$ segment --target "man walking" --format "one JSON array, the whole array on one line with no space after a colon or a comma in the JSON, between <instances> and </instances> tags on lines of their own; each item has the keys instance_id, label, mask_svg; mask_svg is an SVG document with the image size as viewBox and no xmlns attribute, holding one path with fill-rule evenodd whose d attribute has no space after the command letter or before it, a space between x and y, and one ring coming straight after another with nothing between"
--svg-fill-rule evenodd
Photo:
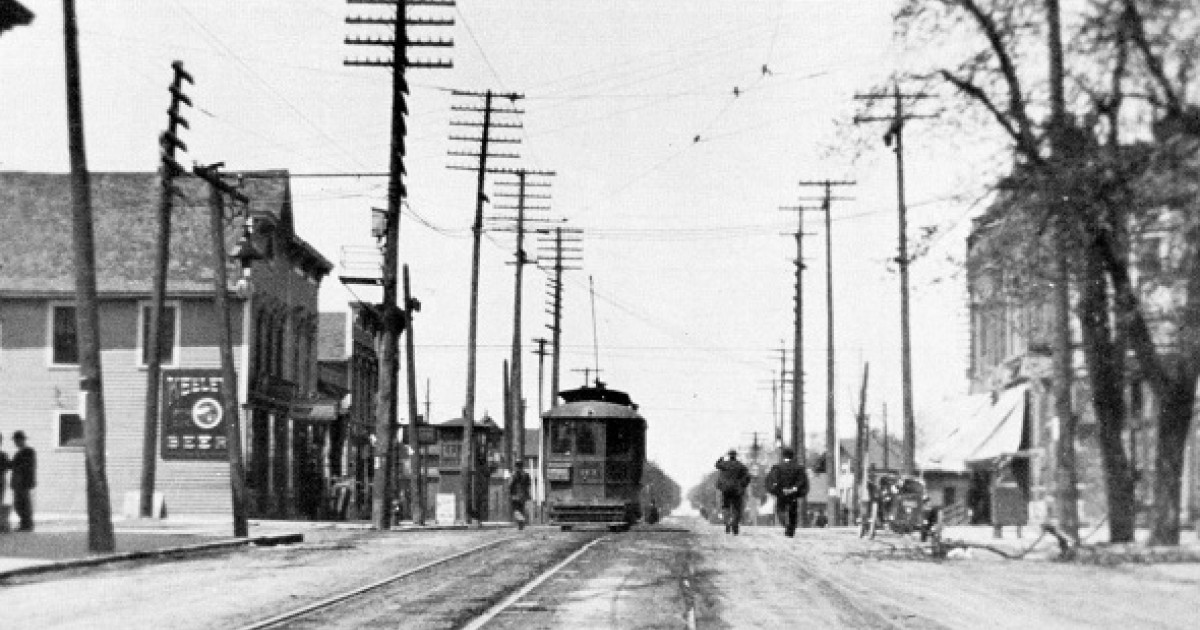
<instances>
[{"instance_id":1,"label":"man walking","mask_svg":"<svg viewBox=\"0 0 1200 630\"><path fill-rule=\"evenodd\" d=\"M514 471L509 486L510 499L514 518L519 530L523 530L528 518L526 511L526 503L531 497L531 478L524 470L524 463L519 461L514 463Z\"/></svg>"},{"instance_id":2,"label":"man walking","mask_svg":"<svg viewBox=\"0 0 1200 630\"><path fill-rule=\"evenodd\" d=\"M782 461L773 465L769 471L765 481L766 488L775 496L777 504L777 510L782 517L787 537L794 537L798 518L798 505L801 499L807 495L809 485L807 475L804 469L794 461L794 451L790 448L783 448L782 453Z\"/></svg>"},{"instance_id":3,"label":"man walking","mask_svg":"<svg viewBox=\"0 0 1200 630\"><path fill-rule=\"evenodd\" d=\"M718 471L717 488L722 496L722 507L725 513L725 532L729 534L738 535L744 504L744 493L751 480L749 472L745 465L737 459L737 449L731 449L726 457L718 459L715 466Z\"/></svg>"},{"instance_id":4,"label":"man walking","mask_svg":"<svg viewBox=\"0 0 1200 630\"><path fill-rule=\"evenodd\" d=\"M11 465L10 459L5 451L0 450L0 505L3 505L6 491L6 475ZM7 523L0 523L0 531L3 531ZM3 438L0 434L0 446L2 446Z\"/></svg>"},{"instance_id":5,"label":"man walking","mask_svg":"<svg viewBox=\"0 0 1200 630\"><path fill-rule=\"evenodd\" d=\"M11 461L11 477L10 482L13 492L13 506L19 518L19 524L18 531L33 531L33 510L31 492L36 485L36 455L34 450L26 445L26 437L23 431L17 430L12 437L17 449Z\"/></svg>"}]
</instances>

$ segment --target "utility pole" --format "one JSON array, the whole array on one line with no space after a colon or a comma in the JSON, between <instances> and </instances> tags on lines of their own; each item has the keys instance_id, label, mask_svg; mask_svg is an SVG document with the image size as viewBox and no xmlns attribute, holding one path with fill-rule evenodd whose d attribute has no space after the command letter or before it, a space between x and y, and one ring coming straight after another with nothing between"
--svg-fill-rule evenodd
<instances>
[{"instance_id":1,"label":"utility pole","mask_svg":"<svg viewBox=\"0 0 1200 630\"><path fill-rule=\"evenodd\" d=\"M141 518L153 517L153 499L156 483L156 466L157 462L161 365L170 327L162 325L169 263L169 248L171 237L172 202L178 192L173 183L174 178L186 172L175 158L176 149L186 151L186 145L177 137L179 127L189 128L188 122L179 113L181 103L191 107L193 102L183 93L183 83L194 84L193 78L184 70L182 61L173 61L173 80L169 89L171 100L168 110L168 127L160 136L160 151L158 221L155 249L155 268L152 282L150 315L145 343L147 372L139 511Z\"/></svg>"},{"instance_id":2,"label":"utility pole","mask_svg":"<svg viewBox=\"0 0 1200 630\"><path fill-rule=\"evenodd\" d=\"M420 417L418 407L418 395L416 377L414 326L415 313L420 310L420 302L411 296L411 289L408 264L403 265L403 296L407 315L406 356L406 374L407 378L409 427L408 439L411 456L411 477L413 486L410 493L411 511L415 525L424 525L425 499L425 481L420 439Z\"/></svg>"},{"instance_id":3,"label":"utility pole","mask_svg":"<svg viewBox=\"0 0 1200 630\"><path fill-rule=\"evenodd\" d=\"M551 324L547 325L552 334L551 347L552 356L550 406L554 407L560 388L561 360L561 344L563 301L563 272L581 269L582 257L582 230L578 228L568 228L561 226L551 228L538 230L539 238L538 258L540 267L551 272L548 280L550 305Z\"/></svg>"},{"instance_id":4,"label":"utility pole","mask_svg":"<svg viewBox=\"0 0 1200 630\"><path fill-rule=\"evenodd\" d=\"M793 353L792 384L793 392L790 419L790 443L795 452L795 462L802 467L806 466L807 451L804 438L805 433L803 349L804 330L803 323L803 272L807 267L804 262L804 226L803 213L812 209L798 205L779 207L783 211L796 212L798 224L796 232L792 233L796 241L795 278ZM801 509L806 508L806 498L802 498ZM786 371L781 363L781 375Z\"/></svg>"},{"instance_id":5,"label":"utility pole","mask_svg":"<svg viewBox=\"0 0 1200 630\"><path fill-rule=\"evenodd\" d=\"M869 377L869 363L865 363L863 371L862 384L860 394L860 403L856 421L855 461L853 496L853 508L856 516L860 515L862 497L860 493L867 473L867 460L869 453L869 447L868 442L869 438L866 409L867 396Z\"/></svg>"},{"instance_id":6,"label":"utility pole","mask_svg":"<svg viewBox=\"0 0 1200 630\"><path fill-rule=\"evenodd\" d=\"M507 98L512 102L524 98L521 94L497 94L489 90L482 92L453 91L452 96L483 99L483 105L452 106L452 111L482 114L482 122L466 121L451 121L452 126L476 127L480 129L479 137L451 136L451 140L478 143L478 153L450 151L451 156L475 158L478 163L474 166L450 165L451 169L475 171L477 178L475 213L472 227L473 239L468 341L466 400L463 410L464 434L461 465L463 485L460 504L464 522L469 524L475 515L475 463L474 420L475 402L479 277L484 203L488 200L484 192L488 171L487 162L489 158L518 158L516 154L492 153L488 150L492 143L520 143L518 138L491 138L491 131L496 128L521 128L521 123L493 121L491 116L499 114L520 115L524 110L495 107L493 101L497 96Z\"/></svg>"},{"instance_id":7,"label":"utility pole","mask_svg":"<svg viewBox=\"0 0 1200 630\"><path fill-rule=\"evenodd\" d=\"M800 186L820 186L824 188L824 197L822 201L822 209L825 218L826 254L827 373L826 408L826 472L829 490L827 514L830 525L840 524L840 512L837 491L837 454L836 411L834 317L831 207L833 186L851 186L857 183L853 181L843 180L836 181L827 179L819 181L801 181Z\"/></svg>"},{"instance_id":8,"label":"utility pole","mask_svg":"<svg viewBox=\"0 0 1200 630\"><path fill-rule=\"evenodd\" d=\"M390 67L392 75L391 139L389 155L388 203L385 215L382 280L383 298L373 312L379 325L377 337L379 369L379 385L377 393L376 444L372 501L372 521L375 528L381 530L390 528L393 490L391 480L395 455L393 445L398 423L398 339L405 325L405 314L397 303L397 269L399 257L399 234L401 207L406 190L403 180L408 86L406 75L408 68L450 68L452 63L442 60L430 61L409 59L407 54L409 47L450 47L454 42L446 39L411 39L408 27L425 28L452 26L454 19L417 18L408 16L408 7L450 8L455 6L454 0L348 0L349 4L386 5L395 9L391 17L347 17L347 24L390 28L391 34L380 37L346 37L346 45L382 46L391 49L391 59L346 59L345 66Z\"/></svg>"},{"instance_id":9,"label":"utility pole","mask_svg":"<svg viewBox=\"0 0 1200 630\"><path fill-rule=\"evenodd\" d=\"M527 192L527 187L549 187L549 182L528 181L530 177L550 177L556 174L552 171L537 171L522 168L510 171L493 168L493 172L511 174L517 178L516 182L497 182L496 185L516 185L517 193L495 192L494 197L516 199L516 205L493 204L496 210L514 210L517 214L512 217L493 217L493 221L513 221L513 227L500 229L512 229L516 234L516 245L514 255L515 276L514 285L514 305L511 370L507 416L510 422L504 429L509 437L506 441L505 463L510 471L514 460L523 462L525 458L524 428L525 428L521 340L522 324L523 271L525 266L533 261L524 251L524 241L527 221L544 221L544 219L527 219L526 211L550 211L549 205L537 205L539 200L544 204L551 196ZM528 200L535 200L534 204L529 204Z\"/></svg>"},{"instance_id":10,"label":"utility pole","mask_svg":"<svg viewBox=\"0 0 1200 630\"><path fill-rule=\"evenodd\" d=\"M245 505L245 476L242 458L241 435L236 375L232 347L232 328L227 296L228 292L227 262L224 231L224 210L223 195L229 195L242 204L248 204L249 200L239 191L222 180L219 170L224 164L218 163L207 167L195 166L192 173L209 185L210 229L214 271L214 307L219 319L218 338L222 378L223 399L230 473L233 531L235 537L248 537L248 528Z\"/></svg>"},{"instance_id":11,"label":"utility pole","mask_svg":"<svg viewBox=\"0 0 1200 630\"><path fill-rule=\"evenodd\" d=\"M915 475L915 425L912 374L910 319L910 293L909 260L907 238L907 213L905 200L903 134L905 123L909 120L936 117L932 115L907 114L904 110L904 101L932 98L932 96L921 93L904 95L896 84L890 97L893 101L894 111L891 117L855 116L855 123L874 122L889 122L889 127L883 138L887 145L893 147L896 157L898 213L898 254L895 260L899 268L900 282L902 385L903 441L903 474ZM856 95L854 99L870 101L889 98L887 94Z\"/></svg>"},{"instance_id":12,"label":"utility pole","mask_svg":"<svg viewBox=\"0 0 1200 630\"><path fill-rule=\"evenodd\" d=\"M538 356L538 410L540 418L545 411L544 402L544 360L547 354L546 347L548 340L540 337L532 340L538 344L538 348L532 352Z\"/></svg>"},{"instance_id":13,"label":"utility pole","mask_svg":"<svg viewBox=\"0 0 1200 630\"><path fill-rule=\"evenodd\" d=\"M95 245L90 180L86 157L76 14L74 0L63 0L69 152L71 179L72 217L76 292L76 321L79 362L79 387L84 428L86 493L89 551L108 552L113 550L115 544L111 517L111 505L106 473L105 437L106 427L102 386L101 347L95 262Z\"/></svg>"}]
</instances>

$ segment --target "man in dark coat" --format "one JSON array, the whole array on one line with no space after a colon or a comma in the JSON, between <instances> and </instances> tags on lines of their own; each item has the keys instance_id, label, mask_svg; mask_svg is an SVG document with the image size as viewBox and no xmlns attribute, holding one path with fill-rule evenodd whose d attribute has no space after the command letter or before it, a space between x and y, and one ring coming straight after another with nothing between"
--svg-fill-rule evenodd
<instances>
[{"instance_id":1,"label":"man in dark coat","mask_svg":"<svg viewBox=\"0 0 1200 630\"><path fill-rule=\"evenodd\" d=\"M794 536L798 518L798 504L807 494L809 486L807 475L804 469L794 461L794 450L785 447L782 451L782 461L772 466L768 473L765 482L767 489L775 496L777 503L777 511L782 517L786 536L790 537Z\"/></svg>"},{"instance_id":2,"label":"man in dark coat","mask_svg":"<svg viewBox=\"0 0 1200 630\"><path fill-rule=\"evenodd\" d=\"M13 441L17 449L11 461L11 477L10 482L13 492L13 506L19 518L19 524L18 531L33 531L33 512L31 492L36 485L36 455L34 450L26 445L26 437L22 430L13 433Z\"/></svg>"},{"instance_id":3,"label":"man in dark coat","mask_svg":"<svg viewBox=\"0 0 1200 630\"><path fill-rule=\"evenodd\" d=\"M526 511L526 503L531 497L531 479L528 473L524 471L524 463L519 461L514 463L514 472L509 484L509 491L513 514L519 529L523 529L528 519Z\"/></svg>"},{"instance_id":4,"label":"man in dark coat","mask_svg":"<svg viewBox=\"0 0 1200 630\"><path fill-rule=\"evenodd\" d=\"M4 500L6 489L6 476L8 471L11 466L10 459L5 451L0 450L0 505L4 504ZM6 523L0 523L0 531L5 531ZM4 438L0 434L0 444L1 446Z\"/></svg>"},{"instance_id":5,"label":"man in dark coat","mask_svg":"<svg viewBox=\"0 0 1200 630\"><path fill-rule=\"evenodd\" d=\"M725 513L725 531L734 535L738 535L744 504L744 493L751 480L749 471L744 464L737 459L737 453L736 449L731 449L726 457L718 459L715 466L718 471L717 488L722 496L722 507Z\"/></svg>"}]
</instances>

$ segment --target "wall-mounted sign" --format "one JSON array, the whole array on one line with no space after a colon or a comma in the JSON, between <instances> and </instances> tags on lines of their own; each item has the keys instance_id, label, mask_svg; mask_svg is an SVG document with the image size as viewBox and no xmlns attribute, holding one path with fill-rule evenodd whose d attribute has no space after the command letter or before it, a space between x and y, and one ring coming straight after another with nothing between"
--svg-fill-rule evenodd
<instances>
[{"instance_id":1,"label":"wall-mounted sign","mask_svg":"<svg viewBox=\"0 0 1200 630\"><path fill-rule=\"evenodd\" d=\"M223 382L218 369L164 370L162 387L161 428L161 457L165 460L226 460L228 456L225 413L223 402Z\"/></svg>"}]
</instances>

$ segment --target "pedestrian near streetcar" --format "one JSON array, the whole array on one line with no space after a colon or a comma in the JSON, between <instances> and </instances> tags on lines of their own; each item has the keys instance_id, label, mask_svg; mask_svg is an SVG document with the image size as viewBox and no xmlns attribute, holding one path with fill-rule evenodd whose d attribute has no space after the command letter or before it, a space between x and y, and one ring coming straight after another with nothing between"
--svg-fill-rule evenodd
<instances>
[{"instance_id":1,"label":"pedestrian near streetcar","mask_svg":"<svg viewBox=\"0 0 1200 630\"><path fill-rule=\"evenodd\" d=\"M514 472L509 484L509 491L514 519L518 525L518 529L523 529L528 520L526 505L531 497L531 479L529 475L524 469L524 463L519 461L514 464Z\"/></svg>"},{"instance_id":2,"label":"pedestrian near streetcar","mask_svg":"<svg viewBox=\"0 0 1200 630\"><path fill-rule=\"evenodd\" d=\"M6 479L8 471L12 465L6 452L2 450L3 436L0 434L0 505L3 505L7 488ZM0 531L5 524L0 523Z\"/></svg>"},{"instance_id":3,"label":"pedestrian near streetcar","mask_svg":"<svg viewBox=\"0 0 1200 630\"><path fill-rule=\"evenodd\" d=\"M793 537L798 523L798 507L801 499L807 495L809 485L806 472L794 459L795 455L793 449L785 447L782 451L782 461L773 465L769 471L765 481L766 488L776 499L777 511L782 517L786 536Z\"/></svg>"},{"instance_id":4,"label":"pedestrian near streetcar","mask_svg":"<svg viewBox=\"0 0 1200 630\"><path fill-rule=\"evenodd\" d=\"M31 492L36 486L36 452L26 444L26 437L23 431L17 430L13 435L13 441L17 449L12 458L10 464L11 474L10 483L13 493L13 507L19 518L18 531L33 531L33 508Z\"/></svg>"},{"instance_id":5,"label":"pedestrian near streetcar","mask_svg":"<svg viewBox=\"0 0 1200 630\"><path fill-rule=\"evenodd\" d=\"M717 460L715 466L718 471L717 488L722 498L722 506L725 516L725 532L729 534L738 535L744 506L744 494L751 481L751 477L749 471L745 465L737 459L737 449L731 449L726 456Z\"/></svg>"}]
</instances>

